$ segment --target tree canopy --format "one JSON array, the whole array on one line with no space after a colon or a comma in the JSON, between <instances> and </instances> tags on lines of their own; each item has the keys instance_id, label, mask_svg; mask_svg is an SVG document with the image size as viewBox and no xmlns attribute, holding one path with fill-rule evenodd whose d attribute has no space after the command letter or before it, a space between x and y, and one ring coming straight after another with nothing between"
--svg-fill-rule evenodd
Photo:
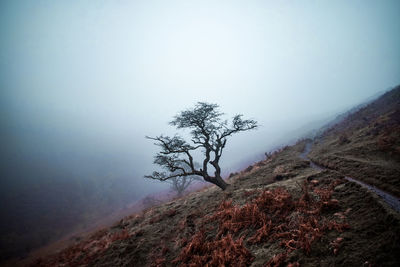
<instances>
[{"instance_id":1,"label":"tree canopy","mask_svg":"<svg viewBox=\"0 0 400 267\"><path fill-rule=\"evenodd\" d=\"M229 136L244 131L255 129L257 128L257 121L249 119L243 119L241 114L235 115L230 122L221 118L224 114L220 112L218 104L213 104L202 102L198 102L194 108L180 112L169 124L179 129L190 129L191 140L188 143L185 139L178 135L171 137L162 135L155 137L146 136L146 138L156 141L154 144L160 147L160 151L155 156L154 163L163 167L167 172L155 172L151 175L144 176L147 178L155 179L163 181L178 177L184 177L194 175L201 176L206 181L215 184L224 190L229 185L221 178L221 168L219 163ZM201 163L197 166L194 161L193 152L201 149L203 156ZM214 167L214 175L209 175L209 167Z\"/></svg>"}]
</instances>

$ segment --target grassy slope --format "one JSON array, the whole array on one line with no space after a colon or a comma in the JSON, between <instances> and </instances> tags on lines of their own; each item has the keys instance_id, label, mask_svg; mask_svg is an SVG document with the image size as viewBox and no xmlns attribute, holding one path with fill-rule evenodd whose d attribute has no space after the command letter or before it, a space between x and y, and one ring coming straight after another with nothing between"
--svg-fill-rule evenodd
<instances>
[{"instance_id":1,"label":"grassy slope","mask_svg":"<svg viewBox=\"0 0 400 267\"><path fill-rule=\"evenodd\" d=\"M310 156L313 160L329 168L337 170L344 174L360 180L400 197L400 181L399 177L400 173L400 85L375 101L329 129L316 141L314 148Z\"/></svg>"},{"instance_id":2,"label":"grassy slope","mask_svg":"<svg viewBox=\"0 0 400 267\"><path fill-rule=\"evenodd\" d=\"M309 163L299 158L299 154L304 149L305 141L284 149L267 160L258 163L233 177L230 181L232 185L224 192L212 187L191 194L185 197L146 210L141 213L123 219L110 228L97 232L59 253L35 263L36 266L184 266L226 265L233 266L276 266L280 265L303 266L400 266L400 217L376 196L357 185L342 179L344 174L377 186L396 195L400 195L399 177L400 129L399 101L400 91L398 87L326 131L315 143L310 158L331 169L320 171L310 168Z\"/></svg>"},{"instance_id":3,"label":"grassy slope","mask_svg":"<svg viewBox=\"0 0 400 267\"><path fill-rule=\"evenodd\" d=\"M241 173L231 179L231 187L224 192L214 187L193 193L188 196L147 210L140 214L125 218L110 228L97 233L56 255L38 262L35 266L55 266L65 264L75 266L83 265L94 266L172 266L203 261L199 266L212 262L211 255L216 261L210 266L216 266L224 263L232 266L241 265L262 266L272 260L286 264L291 263L303 266L360 266L367 262L381 266L396 266L400 261L400 226L398 214L392 212L378 199L355 184L343 181L342 175L334 171L318 171L310 168L307 161L302 160L297 157L304 147L304 142L275 154L270 160L256 164L251 171ZM246 224L253 217L250 212L245 216L244 205L254 203L260 199L261 192L265 190L272 192L277 188L285 188L292 199L279 209L271 210L266 207L264 215L273 221L271 231L257 242L251 242L252 238L259 232L261 219ZM302 242L290 243L294 233L311 224L304 221L303 225L298 223L299 218L318 218L317 224L307 230L318 237L311 241L309 253ZM325 206L315 215L308 215L321 201L318 189L325 188L333 182L342 181L340 185L334 184L331 199L338 199L338 204ZM320 227L322 222L332 221L349 224L350 228L342 231L325 229ZM314 181L308 183L309 196L310 200L303 207L305 191L303 181ZM225 201L232 201L231 207L221 210L219 205ZM271 207L280 203L274 201L281 196L278 192L269 203ZM223 222L227 222L221 236L217 236ZM238 216L226 214L225 210L237 212ZM243 228L234 226L240 223L244 224ZM284 237L290 230L292 236ZM283 259L276 257L287 253ZM283 221L285 227L278 228Z\"/></svg>"}]
</instances>

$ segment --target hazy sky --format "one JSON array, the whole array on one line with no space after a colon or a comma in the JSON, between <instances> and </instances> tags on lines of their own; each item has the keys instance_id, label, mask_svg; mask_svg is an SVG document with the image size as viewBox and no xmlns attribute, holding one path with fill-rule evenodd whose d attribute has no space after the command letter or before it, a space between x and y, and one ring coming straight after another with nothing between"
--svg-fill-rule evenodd
<instances>
[{"instance_id":1,"label":"hazy sky","mask_svg":"<svg viewBox=\"0 0 400 267\"><path fill-rule=\"evenodd\" d=\"M157 148L143 136L174 132L166 123L179 111L199 101L218 103L229 116L239 113L259 121L262 126L257 132L245 133L229 142L224 160L232 163L266 150L284 133L292 131L311 121L318 120L358 103L377 92L400 83L400 1L231 1L140 1L126 0L104 1L12 1L0 2L0 73L2 136L10 154L29 155L44 164L53 165L55 161L79 175L79 164L98 158L124 168L124 176L130 176L139 189L143 180L142 176L152 170L152 158Z\"/></svg>"}]
</instances>

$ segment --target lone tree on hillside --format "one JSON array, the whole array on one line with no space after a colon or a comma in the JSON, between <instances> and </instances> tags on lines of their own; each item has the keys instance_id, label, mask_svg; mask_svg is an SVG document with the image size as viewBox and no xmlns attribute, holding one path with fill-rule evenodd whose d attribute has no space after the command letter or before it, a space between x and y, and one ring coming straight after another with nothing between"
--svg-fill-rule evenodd
<instances>
[{"instance_id":1,"label":"lone tree on hillside","mask_svg":"<svg viewBox=\"0 0 400 267\"><path fill-rule=\"evenodd\" d=\"M181 197L186 189L194 182L196 181L200 181L202 179L198 176L194 175L190 175L186 176L180 176L171 178L167 180L171 185L171 189L176 193L178 197ZM184 168L186 172L191 172L191 168L187 165L186 164L182 164L179 166ZM200 165L196 162L194 164L195 169L198 169ZM170 174L178 174L182 171L178 170Z\"/></svg>"},{"instance_id":2,"label":"lone tree on hillside","mask_svg":"<svg viewBox=\"0 0 400 267\"><path fill-rule=\"evenodd\" d=\"M230 124L225 120L220 119L223 114L218 111L219 105L210 103L198 102L194 108L180 112L169 124L179 129L190 128L191 139L191 143L186 142L183 138L178 135L171 137L161 135L156 137L150 137L146 136L146 138L156 141L155 145L159 146L162 150L155 156L154 163L160 165L169 172L154 172L150 175L144 177L154 179L164 181L174 178L181 177L185 177L194 175L202 177L206 181L212 183L225 190L228 185L221 177L221 170L219 162L227 142L227 138L236 133L257 128L257 122L253 120L244 120L241 115L234 116ZM204 157L201 164L198 168L194 163L193 152L197 150L202 150ZM208 169L210 164L214 169L214 176L210 175Z\"/></svg>"},{"instance_id":3,"label":"lone tree on hillside","mask_svg":"<svg viewBox=\"0 0 400 267\"><path fill-rule=\"evenodd\" d=\"M170 179L171 183L171 189L176 193L178 197L181 197L185 191L192 183L198 179L197 176L192 175L188 176L174 177Z\"/></svg>"}]
</instances>

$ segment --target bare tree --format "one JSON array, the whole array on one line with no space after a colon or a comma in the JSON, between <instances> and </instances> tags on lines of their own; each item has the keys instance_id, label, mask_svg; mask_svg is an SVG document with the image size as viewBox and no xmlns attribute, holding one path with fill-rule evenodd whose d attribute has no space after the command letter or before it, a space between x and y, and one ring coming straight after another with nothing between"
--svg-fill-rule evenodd
<instances>
[{"instance_id":1,"label":"bare tree","mask_svg":"<svg viewBox=\"0 0 400 267\"><path fill-rule=\"evenodd\" d=\"M171 185L171 189L176 192L178 197L181 197L186 189L196 180L196 176L192 175L190 176L174 177L170 179Z\"/></svg>"},{"instance_id":2,"label":"bare tree","mask_svg":"<svg viewBox=\"0 0 400 267\"><path fill-rule=\"evenodd\" d=\"M227 142L227 138L236 133L257 128L257 122L253 120L243 120L241 115L234 116L230 124L225 120L220 119L223 114L218 111L219 105L210 103L198 102L194 108L180 112L169 124L179 129L190 129L191 143L186 142L181 136L177 135L170 137L161 135L156 137L145 137L147 138L156 141L155 145L159 146L162 150L155 156L154 163L160 165L170 173L156 171L152 174L144 177L164 181L174 178L181 177L185 177L194 175L202 177L206 181L212 183L225 190L228 185L221 177L221 169L219 162ZM194 165L193 151L202 150L204 157L199 168ZM208 170L210 164L214 169L214 175L210 175Z\"/></svg>"},{"instance_id":3,"label":"bare tree","mask_svg":"<svg viewBox=\"0 0 400 267\"><path fill-rule=\"evenodd\" d=\"M195 181L201 181L201 177L194 175L188 175L190 176L173 177L166 181L169 181L171 185L171 189L176 192L178 197L181 197L186 189ZM182 167L187 171L185 172L189 172L192 170L186 165L182 165ZM195 162L194 164L195 168L199 168L199 164ZM179 173L179 170L178 170L171 174L175 174Z\"/></svg>"}]
</instances>

